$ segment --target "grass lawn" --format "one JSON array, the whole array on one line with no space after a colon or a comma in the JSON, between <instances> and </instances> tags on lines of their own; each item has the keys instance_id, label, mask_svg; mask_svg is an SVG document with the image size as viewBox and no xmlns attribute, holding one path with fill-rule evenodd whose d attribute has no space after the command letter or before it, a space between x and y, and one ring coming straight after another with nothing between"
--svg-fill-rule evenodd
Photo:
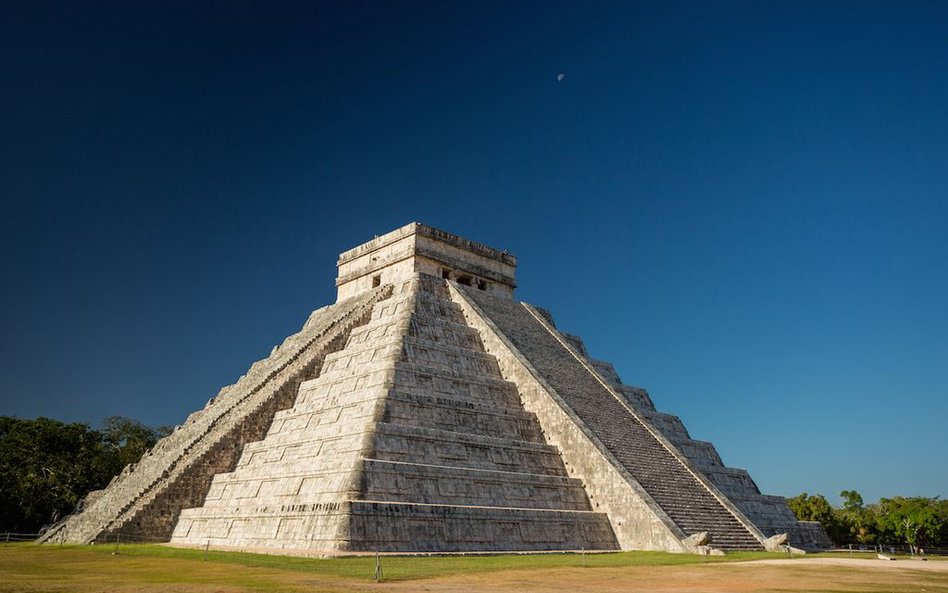
<instances>
[{"instance_id":1,"label":"grass lawn","mask_svg":"<svg viewBox=\"0 0 948 593\"><path fill-rule=\"evenodd\" d=\"M784 586L789 582L802 583L801 577L815 577L814 568L802 566L802 560L786 560L786 555L762 553L734 553L720 558L650 552L630 552L586 555L566 554L447 556L382 556L383 583L374 583L375 557L357 557L318 559L219 551L205 551L154 545L122 545L116 555L112 546L39 546L31 544L0 545L0 591L53 591L62 593L104 591L146 593L162 591L221 592L374 591L378 590L419 591L530 590L543 591L634 590L633 584L647 586L646 590L687 591L714 591L715 582L731 587L763 578L766 586L770 574L792 576L772 578L786 591L809 590ZM897 578L903 587L918 582L916 589L896 588L890 581L836 566L822 568L831 582L843 580L857 588L835 587L832 591L948 591L948 570ZM747 572L751 560L784 558L779 562ZM740 586L742 591L768 591L772 589Z\"/></svg>"},{"instance_id":2,"label":"grass lawn","mask_svg":"<svg viewBox=\"0 0 948 593\"><path fill-rule=\"evenodd\" d=\"M374 581L375 557L368 556L328 558L322 559L237 552L211 551L155 545L120 545L116 556L114 546L39 546L32 544L10 544L0 547L0 569L5 572L9 567L6 556L17 559L22 568L31 567L36 573L43 572L65 560L108 564L123 559L164 559L300 572L370 581ZM786 557L782 554L759 552L732 553L725 556L698 556L657 552L622 552L590 554L540 554L417 556L382 556L381 561L385 581L396 581L461 574L507 570L541 570L554 568L611 567L729 562Z\"/></svg>"}]
</instances>

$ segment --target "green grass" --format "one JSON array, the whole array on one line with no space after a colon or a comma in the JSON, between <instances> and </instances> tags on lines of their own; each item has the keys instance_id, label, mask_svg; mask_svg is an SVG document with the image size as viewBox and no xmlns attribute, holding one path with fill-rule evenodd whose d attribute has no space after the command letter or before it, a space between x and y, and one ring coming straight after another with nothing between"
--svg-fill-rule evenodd
<instances>
[{"instance_id":1,"label":"green grass","mask_svg":"<svg viewBox=\"0 0 948 593\"><path fill-rule=\"evenodd\" d=\"M527 554L412 556L393 555L380 557L385 581L394 581L507 570L539 570L555 568L585 567L589 568L606 567L651 566L733 562L771 558L786 558L785 554L760 552L739 552L721 556L701 556L655 552L619 552L590 554ZM308 558L262 554L181 548L158 545L131 544L119 546L117 555L130 558L143 557L201 561L231 564L247 567L304 572L370 581L374 579L375 556L320 558ZM27 544L2 544L0 550L13 548L26 556L33 552L55 559L55 554L48 553L61 550L58 546L42 546ZM115 549L112 545L94 546L67 546L61 548L65 552L98 555L112 555Z\"/></svg>"},{"instance_id":2,"label":"green grass","mask_svg":"<svg viewBox=\"0 0 948 593\"><path fill-rule=\"evenodd\" d=\"M906 562L892 563L901 570L880 569L867 561L865 571L852 566L818 565L790 559L761 566L744 561L763 559L787 559L783 553L739 553L711 557L653 552L628 552L601 554L530 554L426 556L381 556L384 584L374 584L375 557L369 556L319 559L249 553L213 551L202 550L138 544L115 546L67 546L23 544L0 544L0 593L88 593L104 591L118 593L362 593L388 588L398 592L476 590L480 588L537 592L551 589L624 591L628 587L679 592L699 590L732 591L736 588L755 593L782 591L842 591L876 593L911 590L948 593L948 572L919 571Z\"/></svg>"}]
</instances>

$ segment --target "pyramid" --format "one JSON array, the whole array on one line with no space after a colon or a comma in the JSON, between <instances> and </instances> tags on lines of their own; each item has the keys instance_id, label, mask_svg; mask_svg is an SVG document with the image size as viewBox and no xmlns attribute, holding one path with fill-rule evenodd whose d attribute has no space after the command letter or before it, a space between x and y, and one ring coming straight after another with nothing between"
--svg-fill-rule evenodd
<instances>
[{"instance_id":1,"label":"pyramid","mask_svg":"<svg viewBox=\"0 0 948 593\"><path fill-rule=\"evenodd\" d=\"M831 546L818 523L798 522L782 497L762 495L746 471L725 466L711 443L692 439L678 417L658 412L644 389L623 384L611 364L591 358L580 338L558 331L549 312L514 300L516 259L511 255L419 223L412 223L339 255L336 303L313 312L300 332L289 337L235 383L227 387L103 490L89 494L75 513L48 530L41 541L87 542L150 538L184 545L297 550L320 553L372 551L427 552L633 549L699 553L740 549L776 549L785 542L806 550Z\"/></svg>"}]
</instances>

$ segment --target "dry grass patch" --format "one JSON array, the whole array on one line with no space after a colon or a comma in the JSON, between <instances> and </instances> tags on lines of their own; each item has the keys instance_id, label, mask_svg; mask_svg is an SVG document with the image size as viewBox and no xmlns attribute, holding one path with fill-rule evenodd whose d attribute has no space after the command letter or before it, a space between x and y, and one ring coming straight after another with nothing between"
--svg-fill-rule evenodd
<instances>
[{"instance_id":1,"label":"dry grass patch","mask_svg":"<svg viewBox=\"0 0 948 593\"><path fill-rule=\"evenodd\" d=\"M388 556L381 558L386 582L373 583L374 557L319 559L210 551L205 562L203 551L159 546L123 546L115 556L109 547L8 545L0 547L0 591L78 593L105 591L136 593L179 591L187 593L421 591L452 593L515 591L519 593L595 591L599 592L662 591L678 593L730 591L743 592L816 591L881 593L890 592L948 593L948 563L893 562L881 567L872 561L833 559L783 559L769 554L746 554L717 558L641 552L594 555L519 555L424 557ZM914 565L931 565L926 571ZM767 557L765 562L747 561Z\"/></svg>"}]
</instances>

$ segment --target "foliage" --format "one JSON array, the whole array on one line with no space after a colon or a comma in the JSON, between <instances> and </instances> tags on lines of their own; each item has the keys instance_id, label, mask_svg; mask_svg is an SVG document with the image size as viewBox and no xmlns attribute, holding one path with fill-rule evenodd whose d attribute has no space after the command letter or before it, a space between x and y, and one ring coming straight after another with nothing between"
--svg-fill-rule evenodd
<instances>
[{"instance_id":1,"label":"foliage","mask_svg":"<svg viewBox=\"0 0 948 593\"><path fill-rule=\"evenodd\" d=\"M152 428L136 420L119 416L109 416L103 422L101 433L104 444L113 452L113 461L118 465L116 473L129 464L138 462L146 451L153 447L157 440L170 432L166 427Z\"/></svg>"},{"instance_id":2,"label":"foliage","mask_svg":"<svg viewBox=\"0 0 948 593\"><path fill-rule=\"evenodd\" d=\"M832 519L833 513L833 509L826 499L821 495L818 494L810 496L805 492L797 496L787 500L788 504L800 521L818 521L824 524Z\"/></svg>"},{"instance_id":3,"label":"foliage","mask_svg":"<svg viewBox=\"0 0 948 593\"><path fill-rule=\"evenodd\" d=\"M930 545L940 545L945 542L935 541L940 535L948 518L944 513L944 505L938 505L935 499L916 497L908 498L899 496L890 499L882 498L879 502L878 524L880 532L894 535L897 539L906 541L913 549L919 546Z\"/></svg>"},{"instance_id":4,"label":"foliage","mask_svg":"<svg viewBox=\"0 0 948 593\"><path fill-rule=\"evenodd\" d=\"M810 496L806 492L787 500L789 507L800 521L815 521L821 523L831 539L836 542L843 538L846 527L840 520L836 511L822 495L816 494Z\"/></svg>"},{"instance_id":5,"label":"foliage","mask_svg":"<svg viewBox=\"0 0 948 593\"><path fill-rule=\"evenodd\" d=\"M840 508L833 508L823 496L804 493L788 500L788 504L799 520L819 521L835 544L842 546L849 544L908 544L913 550L927 546L938 547L948 546L948 502L937 498L895 496L891 498L882 498L877 503L865 505L862 496L854 490L845 490L840 493L843 503Z\"/></svg>"},{"instance_id":6,"label":"foliage","mask_svg":"<svg viewBox=\"0 0 948 593\"><path fill-rule=\"evenodd\" d=\"M96 430L83 423L67 423L42 417L30 420L0 416L0 531L33 533L71 512L89 491L102 488L128 463L135 463L147 449L153 446L159 437L159 432L136 421L120 417L110 417L104 421L102 430Z\"/></svg>"},{"instance_id":7,"label":"foliage","mask_svg":"<svg viewBox=\"0 0 948 593\"><path fill-rule=\"evenodd\" d=\"M877 538L877 530L875 529L876 517L873 511L865 507L862 496L856 490L844 490L839 494L843 500L843 508L837 511L838 521L849 528L843 531L848 533L847 542L856 543L862 545L875 543Z\"/></svg>"}]
</instances>

